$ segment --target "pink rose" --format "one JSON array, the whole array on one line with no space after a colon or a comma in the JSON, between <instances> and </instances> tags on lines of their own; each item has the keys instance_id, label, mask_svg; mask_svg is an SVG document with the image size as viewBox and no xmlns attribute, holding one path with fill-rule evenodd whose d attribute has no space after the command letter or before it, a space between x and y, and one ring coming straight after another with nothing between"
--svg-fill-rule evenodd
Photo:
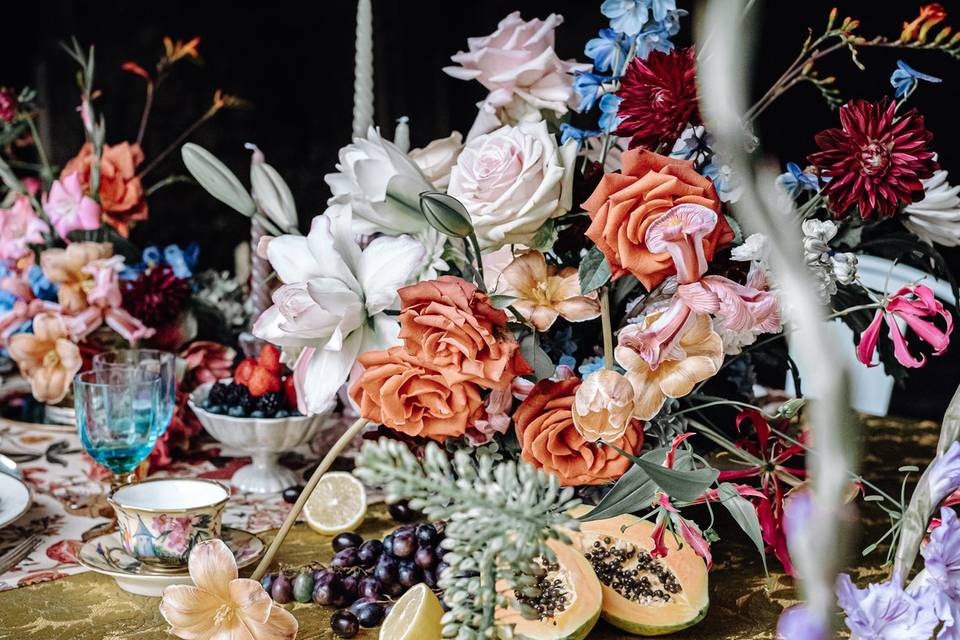
<instances>
[{"instance_id":1,"label":"pink rose","mask_svg":"<svg viewBox=\"0 0 960 640\"><path fill-rule=\"evenodd\" d=\"M65 241L72 230L88 230L97 229L100 225L100 208L96 201L85 195L77 173L73 172L54 182L44 204L44 210L58 233Z\"/></svg>"},{"instance_id":2,"label":"pink rose","mask_svg":"<svg viewBox=\"0 0 960 640\"><path fill-rule=\"evenodd\" d=\"M550 109L561 115L565 113L572 94L572 80L568 75L578 70L587 70L590 66L560 59L554 50L555 30L563 21L562 15L552 14L543 20L524 21L517 10L501 20L496 31L487 36L468 38L468 51L451 56L452 61L462 66L445 66L444 71L453 77L464 80L475 79L490 91L485 103L497 108L506 107L516 97L538 109Z\"/></svg>"},{"instance_id":3,"label":"pink rose","mask_svg":"<svg viewBox=\"0 0 960 640\"><path fill-rule=\"evenodd\" d=\"M18 196L10 209L0 209L0 260L17 260L29 254L29 244L42 244L44 240L43 234L49 232L49 226L36 215L28 199L24 196Z\"/></svg>"}]
</instances>

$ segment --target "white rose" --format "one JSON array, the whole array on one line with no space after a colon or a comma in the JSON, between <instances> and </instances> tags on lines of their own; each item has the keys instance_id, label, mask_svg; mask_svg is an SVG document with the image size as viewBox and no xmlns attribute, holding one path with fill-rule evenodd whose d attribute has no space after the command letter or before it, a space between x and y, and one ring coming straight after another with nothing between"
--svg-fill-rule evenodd
<instances>
[{"instance_id":1,"label":"white rose","mask_svg":"<svg viewBox=\"0 0 960 640\"><path fill-rule=\"evenodd\" d=\"M325 179L333 194L328 203L327 214L337 218L348 213L352 216L354 233L364 235L383 233L390 235L413 234L425 231L429 225L419 211L393 203L386 197L387 187L391 179L399 175L413 185L412 192L432 189L430 184L413 161L391 142L382 138L375 128L370 127L366 138L357 138L340 150L337 172L326 175Z\"/></svg>"},{"instance_id":2,"label":"white rose","mask_svg":"<svg viewBox=\"0 0 960 640\"><path fill-rule=\"evenodd\" d=\"M528 244L547 220L561 216L572 207L572 182L577 143L571 140L559 148L555 137L549 133L545 121L534 123L522 123L516 127L505 126L488 134L481 135L468 142L451 173L448 193L461 201L470 213L476 234L483 250L492 250L507 244Z\"/></svg>"},{"instance_id":3,"label":"white rose","mask_svg":"<svg viewBox=\"0 0 960 640\"><path fill-rule=\"evenodd\" d=\"M446 189L449 183L450 171L455 164L463 146L462 135L458 132L454 131L450 136L434 140L422 148L415 149L409 152L409 158L417 165L424 175L436 188L441 190Z\"/></svg>"}]
</instances>

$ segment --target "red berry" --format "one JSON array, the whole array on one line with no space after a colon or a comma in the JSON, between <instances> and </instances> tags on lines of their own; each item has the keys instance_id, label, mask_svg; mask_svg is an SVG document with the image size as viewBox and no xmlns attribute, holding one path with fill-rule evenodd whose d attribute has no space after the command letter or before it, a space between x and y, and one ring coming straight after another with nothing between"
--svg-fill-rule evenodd
<instances>
[{"instance_id":1,"label":"red berry","mask_svg":"<svg viewBox=\"0 0 960 640\"><path fill-rule=\"evenodd\" d=\"M280 360L280 351L273 344L265 344L262 348L258 356L258 364L272 373L277 374L281 372L282 366Z\"/></svg>"},{"instance_id":2,"label":"red berry","mask_svg":"<svg viewBox=\"0 0 960 640\"><path fill-rule=\"evenodd\" d=\"M296 409L298 405L297 400L297 395L295 385L295 380L293 375L288 375L283 382L283 389L288 406L291 409Z\"/></svg>"},{"instance_id":3,"label":"red berry","mask_svg":"<svg viewBox=\"0 0 960 640\"><path fill-rule=\"evenodd\" d=\"M265 368L257 365L250 376L247 386L251 395L255 397L259 397L269 392L277 392L281 390L281 381L279 375L272 373Z\"/></svg>"},{"instance_id":4,"label":"red berry","mask_svg":"<svg viewBox=\"0 0 960 640\"><path fill-rule=\"evenodd\" d=\"M246 358L237 367L234 373L233 380L239 384L247 385L254 370L257 366L257 361L252 358Z\"/></svg>"}]
</instances>

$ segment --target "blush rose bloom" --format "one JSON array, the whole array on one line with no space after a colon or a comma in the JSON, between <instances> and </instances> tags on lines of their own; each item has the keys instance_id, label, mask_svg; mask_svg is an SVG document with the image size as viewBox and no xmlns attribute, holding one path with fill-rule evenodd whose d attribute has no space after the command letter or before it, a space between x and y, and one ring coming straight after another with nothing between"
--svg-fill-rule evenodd
<instances>
[{"instance_id":1,"label":"blush rose bloom","mask_svg":"<svg viewBox=\"0 0 960 640\"><path fill-rule=\"evenodd\" d=\"M514 413L516 434L521 446L521 456L524 461L558 477L562 486L606 484L620 478L630 467L632 462L611 447L585 440L576 429L572 416L575 394L582 381L574 377L558 381L547 379L539 381ZM618 440L613 441L619 448L631 454L637 454L643 445L643 432L639 423L633 422Z\"/></svg>"},{"instance_id":2,"label":"blush rose bloom","mask_svg":"<svg viewBox=\"0 0 960 640\"><path fill-rule=\"evenodd\" d=\"M544 223L569 211L572 206L572 181L576 155L576 142L572 140L559 147L555 137L550 134L544 121L504 127L477 137L468 142L451 172L448 193L462 202L470 214L478 240L485 252L510 244L529 245Z\"/></svg>"},{"instance_id":3,"label":"blush rose bloom","mask_svg":"<svg viewBox=\"0 0 960 640\"><path fill-rule=\"evenodd\" d=\"M590 65L561 60L554 50L555 30L563 21L563 17L553 13L545 19L523 20L519 11L515 11L500 21L496 31L487 36L468 38L468 52L460 51L450 59L461 66L449 66L442 69L449 75L460 80L476 80L490 91L485 103L495 107L505 107L516 97L539 109L549 109L562 116L566 112L573 93L571 74L578 70L588 70Z\"/></svg>"},{"instance_id":4,"label":"blush rose bloom","mask_svg":"<svg viewBox=\"0 0 960 640\"><path fill-rule=\"evenodd\" d=\"M463 148L463 139L461 133L454 131L450 136L434 140L422 148L414 149L409 152L408 156L418 167L426 178L438 189L446 189L449 184L451 170L456 163L458 157Z\"/></svg>"},{"instance_id":5,"label":"blush rose bloom","mask_svg":"<svg viewBox=\"0 0 960 640\"><path fill-rule=\"evenodd\" d=\"M351 398L359 406L362 417L410 436L427 437L441 442L450 437L462 437L485 413L479 387L471 382L451 382L441 373L425 367L402 347L394 347L386 351L375 351L362 354L358 361L365 369L350 391Z\"/></svg>"},{"instance_id":6,"label":"blush rose bloom","mask_svg":"<svg viewBox=\"0 0 960 640\"><path fill-rule=\"evenodd\" d=\"M635 149L623 153L623 173L605 175L592 195L583 205L590 215L592 222L586 234L606 256L614 279L632 272L649 292L669 277L677 273L674 261L668 251L652 252L645 245L645 233L651 224L674 206L682 204L696 204L709 208L718 214L718 221L714 229L702 238L704 256L709 262L717 250L733 241L733 232L720 211L720 201L712 182L695 171L691 162L669 158L643 149Z\"/></svg>"},{"instance_id":7,"label":"blush rose bloom","mask_svg":"<svg viewBox=\"0 0 960 640\"><path fill-rule=\"evenodd\" d=\"M475 286L453 276L444 276L436 280L421 282L399 289L402 306L399 335L408 353L439 373L450 384L469 381L489 389L503 389L509 386L515 376L528 374L532 371L520 353L518 344L506 330L506 313L491 306L487 295L477 290Z\"/></svg>"},{"instance_id":8,"label":"blush rose bloom","mask_svg":"<svg viewBox=\"0 0 960 640\"><path fill-rule=\"evenodd\" d=\"M137 169L144 159L144 155L139 145L124 142L115 146L104 145L99 167L100 173L99 198L105 221L116 229L122 236L127 237L132 222L147 219L148 209L144 190L140 179L137 175ZM95 160L92 145L88 143L81 148L80 153L66 164L61 174L62 180L71 174L76 173L85 193L89 194L91 186L91 169Z\"/></svg>"}]
</instances>

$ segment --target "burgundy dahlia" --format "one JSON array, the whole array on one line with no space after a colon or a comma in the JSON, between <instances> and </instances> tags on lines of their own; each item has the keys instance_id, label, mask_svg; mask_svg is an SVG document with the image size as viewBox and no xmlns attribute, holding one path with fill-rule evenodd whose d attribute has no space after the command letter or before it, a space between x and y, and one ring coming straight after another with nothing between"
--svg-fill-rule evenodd
<instances>
[{"instance_id":1,"label":"burgundy dahlia","mask_svg":"<svg viewBox=\"0 0 960 640\"><path fill-rule=\"evenodd\" d=\"M885 98L877 103L854 99L840 109L841 128L828 129L816 135L815 140L821 150L810 155L809 159L829 181L823 190L835 215L843 218L855 205L864 220L875 213L887 217L896 213L901 206L922 199L924 191L920 180L930 178L938 167L931 145L933 135L924 127L924 118L914 109L896 117L896 103Z\"/></svg>"},{"instance_id":2,"label":"burgundy dahlia","mask_svg":"<svg viewBox=\"0 0 960 640\"><path fill-rule=\"evenodd\" d=\"M134 279L123 282L123 308L150 327L160 327L175 319L192 292L188 280L176 277L169 265L146 269Z\"/></svg>"},{"instance_id":3,"label":"burgundy dahlia","mask_svg":"<svg viewBox=\"0 0 960 640\"><path fill-rule=\"evenodd\" d=\"M16 117L18 106L17 100L12 90L5 87L0 87L0 118L3 122L10 123Z\"/></svg>"},{"instance_id":4,"label":"burgundy dahlia","mask_svg":"<svg viewBox=\"0 0 960 640\"><path fill-rule=\"evenodd\" d=\"M630 147L644 146L656 152L660 146L669 151L688 123L697 124L699 120L694 52L692 48L667 53L653 51L645 61L636 57L626 70L616 95L622 99L617 114L622 120L614 134L631 138Z\"/></svg>"}]
</instances>

